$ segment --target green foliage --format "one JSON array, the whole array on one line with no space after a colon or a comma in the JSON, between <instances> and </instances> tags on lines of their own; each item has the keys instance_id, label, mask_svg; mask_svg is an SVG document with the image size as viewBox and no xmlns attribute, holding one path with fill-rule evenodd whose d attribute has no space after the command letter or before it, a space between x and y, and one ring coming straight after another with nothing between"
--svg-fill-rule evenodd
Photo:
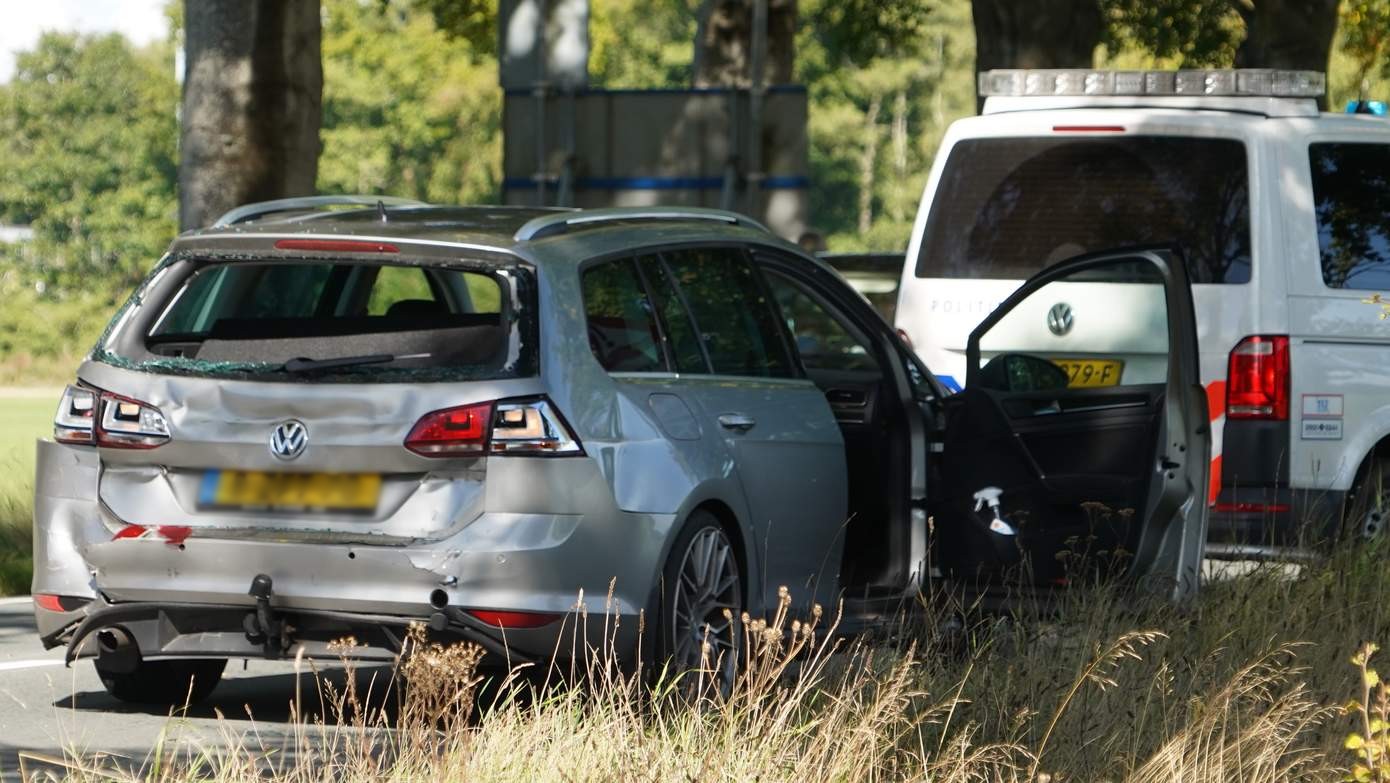
<instances>
[{"instance_id":1,"label":"green foliage","mask_svg":"<svg viewBox=\"0 0 1390 783\"><path fill-rule=\"evenodd\" d=\"M591 0L590 52L590 77L593 84L609 88L639 89L684 86L691 82L697 5L693 0Z\"/></svg>"},{"instance_id":2,"label":"green foliage","mask_svg":"<svg viewBox=\"0 0 1390 783\"><path fill-rule=\"evenodd\" d=\"M175 230L178 88L174 78L172 48L161 43L139 51L118 35L91 37L47 32L32 51L19 54L14 80L0 87L0 156L7 173L0 181L0 219L33 226L37 239L22 253L11 252L9 261L29 283L57 289L107 290L131 285L152 265Z\"/></svg>"},{"instance_id":3,"label":"green foliage","mask_svg":"<svg viewBox=\"0 0 1390 783\"><path fill-rule=\"evenodd\" d=\"M1354 73L1358 86L1364 83L1375 73L1384 78L1390 77L1390 63L1385 56L1390 45L1390 0L1345 0L1340 10L1340 48L1354 65Z\"/></svg>"},{"instance_id":4,"label":"green foliage","mask_svg":"<svg viewBox=\"0 0 1390 783\"><path fill-rule=\"evenodd\" d=\"M452 38L465 40L475 51L495 56L497 43L496 22L498 11L497 0L413 0L413 6L430 14L437 28L443 31ZM378 0L384 13L390 9L391 0Z\"/></svg>"},{"instance_id":5,"label":"green foliage","mask_svg":"<svg viewBox=\"0 0 1390 783\"><path fill-rule=\"evenodd\" d=\"M325 0L322 48L325 78L319 185L320 192L383 193L445 203L483 203L495 201L500 177L500 94L495 60L464 37L448 35L437 27L432 16L412 3L391 3L382 8L352 0Z\"/></svg>"},{"instance_id":6,"label":"green foliage","mask_svg":"<svg viewBox=\"0 0 1390 783\"><path fill-rule=\"evenodd\" d=\"M1104 43L1109 51L1138 51L1174 67L1231 67L1237 47L1244 36L1244 27L1236 5L1239 0L1099 0L1105 17Z\"/></svg>"}]
</instances>

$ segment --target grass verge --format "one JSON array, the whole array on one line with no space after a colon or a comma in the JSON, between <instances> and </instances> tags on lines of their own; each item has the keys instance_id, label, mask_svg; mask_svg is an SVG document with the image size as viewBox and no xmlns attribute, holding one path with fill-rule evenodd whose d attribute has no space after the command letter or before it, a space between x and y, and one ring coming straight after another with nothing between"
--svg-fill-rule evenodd
<instances>
[{"instance_id":1,"label":"grass verge","mask_svg":"<svg viewBox=\"0 0 1390 783\"><path fill-rule=\"evenodd\" d=\"M1390 696L1351 661L1367 662L1367 642L1390 637L1390 574L1382 567L1390 547L1382 542L1344 550L1293 575L1288 569L1264 566L1238 578L1210 583L1195 604L1179 608L1112 587L1075 589L1056 612L1026 605L1010 616L979 612L942 595L923 597L923 619L888 636L823 642L810 632L820 618L797 622L784 610L769 620L744 622L746 666L727 699L695 681L665 679L650 687L597 654L579 676L549 686L513 676L498 698L476 708L478 650L468 645L431 645L419 628L399 669L405 687L384 710L350 687L320 692L329 709L292 721L286 741L266 742L228 727L219 743L168 742L129 779L197 780L551 780L578 781L691 780L1169 781L1328 781L1346 779L1360 763L1362 780L1384 780L1373 763L1390 744Z\"/></svg>"},{"instance_id":2,"label":"grass verge","mask_svg":"<svg viewBox=\"0 0 1390 783\"><path fill-rule=\"evenodd\" d=\"M58 395L57 389L33 388L0 388L0 596L23 594L29 591L32 572L32 492L34 472L34 440L51 432L53 411Z\"/></svg>"}]
</instances>

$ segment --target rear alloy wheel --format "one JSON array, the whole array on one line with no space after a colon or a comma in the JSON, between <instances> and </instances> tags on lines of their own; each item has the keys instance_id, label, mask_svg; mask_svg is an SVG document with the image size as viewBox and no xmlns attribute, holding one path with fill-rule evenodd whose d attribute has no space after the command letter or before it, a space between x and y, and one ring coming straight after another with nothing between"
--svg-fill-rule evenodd
<instances>
[{"instance_id":1,"label":"rear alloy wheel","mask_svg":"<svg viewBox=\"0 0 1390 783\"><path fill-rule=\"evenodd\" d=\"M1371 540L1384 534L1390 521L1390 459L1377 458L1372 460L1353 488L1347 517L1351 533L1359 540Z\"/></svg>"},{"instance_id":2,"label":"rear alloy wheel","mask_svg":"<svg viewBox=\"0 0 1390 783\"><path fill-rule=\"evenodd\" d=\"M663 593L663 652L674 673L683 677L682 690L692 694L716 690L725 694L731 690L738 669L743 601L737 554L730 540L716 519L708 512L696 511L674 546L665 571L665 589Z\"/></svg>"},{"instance_id":3,"label":"rear alloy wheel","mask_svg":"<svg viewBox=\"0 0 1390 783\"><path fill-rule=\"evenodd\" d=\"M107 692L116 699L129 703L159 705L167 707L198 703L207 698L219 683L227 663L226 659L180 659L172 660L141 661L133 672L111 672L96 666L97 672Z\"/></svg>"}]
</instances>

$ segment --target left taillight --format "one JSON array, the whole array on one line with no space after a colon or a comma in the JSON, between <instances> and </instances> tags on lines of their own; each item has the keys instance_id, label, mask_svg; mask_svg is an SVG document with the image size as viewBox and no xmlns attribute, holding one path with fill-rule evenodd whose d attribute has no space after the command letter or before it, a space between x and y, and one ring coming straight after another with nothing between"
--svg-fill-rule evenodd
<instances>
[{"instance_id":1,"label":"left taillight","mask_svg":"<svg viewBox=\"0 0 1390 783\"><path fill-rule=\"evenodd\" d=\"M426 414L412 428L404 444L407 449L422 456L440 458L480 455L583 455L583 449L577 438L546 398L481 403L440 410Z\"/></svg>"},{"instance_id":2,"label":"left taillight","mask_svg":"<svg viewBox=\"0 0 1390 783\"><path fill-rule=\"evenodd\" d=\"M64 390L54 422L54 438L57 442L71 444L98 445L105 448L132 449L146 449L158 447L171 440L167 419L157 407L141 401L78 385L70 385Z\"/></svg>"},{"instance_id":3,"label":"left taillight","mask_svg":"<svg viewBox=\"0 0 1390 783\"><path fill-rule=\"evenodd\" d=\"M57 442L71 444L91 444L95 442L95 419L98 397L98 393L90 389L69 384L63 392L54 421L54 438Z\"/></svg>"}]
</instances>

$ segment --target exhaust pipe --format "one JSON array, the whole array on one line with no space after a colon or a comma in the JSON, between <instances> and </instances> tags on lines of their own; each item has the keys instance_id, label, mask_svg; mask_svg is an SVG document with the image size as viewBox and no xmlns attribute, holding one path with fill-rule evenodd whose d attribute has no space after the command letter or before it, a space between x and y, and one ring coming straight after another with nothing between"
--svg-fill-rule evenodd
<instances>
[{"instance_id":1,"label":"exhaust pipe","mask_svg":"<svg viewBox=\"0 0 1390 783\"><path fill-rule=\"evenodd\" d=\"M99 668L114 673L133 673L139 666L142 659L137 643L127 630L117 625L97 631L96 637L98 652L97 664Z\"/></svg>"}]
</instances>

